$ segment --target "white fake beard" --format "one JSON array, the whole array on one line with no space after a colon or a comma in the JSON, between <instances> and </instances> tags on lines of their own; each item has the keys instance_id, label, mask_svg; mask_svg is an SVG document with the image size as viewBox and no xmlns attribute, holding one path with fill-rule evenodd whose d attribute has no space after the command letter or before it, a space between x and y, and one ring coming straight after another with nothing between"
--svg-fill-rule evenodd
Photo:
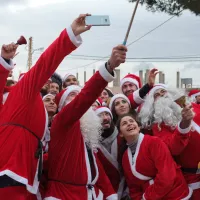
<instances>
[{"instance_id":1,"label":"white fake beard","mask_svg":"<svg viewBox=\"0 0 200 200\"><path fill-rule=\"evenodd\" d=\"M152 97L147 97L145 102L139 114L139 118L141 122L143 128L150 128L154 122L160 124L163 122L167 125L173 128L176 126L181 119L181 110L182 110L180 106L174 102L174 101L171 94L169 92L163 97L161 97L154 102L154 98Z\"/></svg>"},{"instance_id":2,"label":"white fake beard","mask_svg":"<svg viewBox=\"0 0 200 200\"><path fill-rule=\"evenodd\" d=\"M154 105L155 110L154 117L154 123L156 123L160 124L163 122L167 125L173 128L173 127L175 128L178 123L181 119L181 110L182 110L180 106L171 99L169 93L167 96L163 97L162 97L157 100L156 101Z\"/></svg>"},{"instance_id":3,"label":"white fake beard","mask_svg":"<svg viewBox=\"0 0 200 200\"><path fill-rule=\"evenodd\" d=\"M86 113L81 117L80 122L80 126L83 137L86 144L88 146L94 150L96 150L99 146L100 142L102 139L101 135L103 130L103 128L101 124L101 120L95 113L92 109L91 106Z\"/></svg>"}]
</instances>

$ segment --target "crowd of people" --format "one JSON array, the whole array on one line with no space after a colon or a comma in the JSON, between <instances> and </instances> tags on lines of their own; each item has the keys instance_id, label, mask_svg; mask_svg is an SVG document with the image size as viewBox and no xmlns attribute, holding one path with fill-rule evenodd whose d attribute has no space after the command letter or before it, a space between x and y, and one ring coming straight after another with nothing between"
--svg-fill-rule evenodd
<instances>
[{"instance_id":1,"label":"crowd of people","mask_svg":"<svg viewBox=\"0 0 200 200\"><path fill-rule=\"evenodd\" d=\"M200 200L200 90L191 90L189 94L182 90L169 88L163 84L155 84L155 80L158 73L157 69L150 70L147 83L142 85L139 77L134 74L128 74L120 81L121 93L115 94L106 86L117 77L114 70L126 61L127 46L119 45L113 48L110 59L81 87L75 75L68 73L62 78L55 71L65 57L77 48L82 43L81 34L86 31L90 30L91 26L85 26L85 18L87 14L78 16L68 28L63 30L57 39L48 47L35 64L28 72L21 74L18 81L8 79L11 75L14 65L12 60L19 45L13 43L2 46L0 60L0 100L1 104L0 125L0 199L7 200L124 200Z\"/></svg>"}]
</instances>

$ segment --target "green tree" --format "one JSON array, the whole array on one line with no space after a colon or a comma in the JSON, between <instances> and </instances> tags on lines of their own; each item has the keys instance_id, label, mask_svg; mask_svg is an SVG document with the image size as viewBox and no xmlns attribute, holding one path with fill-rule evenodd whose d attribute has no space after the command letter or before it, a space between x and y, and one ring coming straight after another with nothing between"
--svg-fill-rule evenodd
<instances>
[{"instance_id":1,"label":"green tree","mask_svg":"<svg viewBox=\"0 0 200 200\"><path fill-rule=\"evenodd\" d=\"M180 11L185 10L189 10L195 14L198 15L200 15L200 0L141 0L139 4L146 5L146 9L149 11L156 12L163 12L167 13L171 15L180 15ZM130 2L135 2L138 0L127 0Z\"/></svg>"}]
</instances>

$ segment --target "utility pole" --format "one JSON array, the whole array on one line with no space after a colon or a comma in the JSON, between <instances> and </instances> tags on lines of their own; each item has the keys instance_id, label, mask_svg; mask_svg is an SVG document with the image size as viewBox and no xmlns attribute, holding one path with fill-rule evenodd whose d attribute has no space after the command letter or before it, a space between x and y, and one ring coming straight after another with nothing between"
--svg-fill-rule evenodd
<instances>
[{"instance_id":1,"label":"utility pole","mask_svg":"<svg viewBox=\"0 0 200 200\"><path fill-rule=\"evenodd\" d=\"M33 45L33 38L31 37L29 38L28 47L28 56L27 67L29 71L32 65L32 59Z\"/></svg>"}]
</instances>

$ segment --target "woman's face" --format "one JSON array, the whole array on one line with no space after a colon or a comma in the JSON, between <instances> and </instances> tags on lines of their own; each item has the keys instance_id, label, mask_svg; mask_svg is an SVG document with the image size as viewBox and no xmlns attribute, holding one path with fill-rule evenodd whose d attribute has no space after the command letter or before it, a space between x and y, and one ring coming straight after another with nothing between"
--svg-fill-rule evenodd
<instances>
[{"instance_id":1,"label":"woman's face","mask_svg":"<svg viewBox=\"0 0 200 200\"><path fill-rule=\"evenodd\" d=\"M114 108L117 115L118 116L124 115L125 114L129 112L130 111L130 107L129 104L125 99L121 98L117 98L114 103Z\"/></svg>"},{"instance_id":2,"label":"woman's face","mask_svg":"<svg viewBox=\"0 0 200 200\"><path fill-rule=\"evenodd\" d=\"M120 136L121 136L125 138L127 142L132 140L138 136L140 132L140 127L139 127L137 122L130 116L126 116L122 118L120 122Z\"/></svg>"},{"instance_id":3,"label":"woman's face","mask_svg":"<svg viewBox=\"0 0 200 200\"><path fill-rule=\"evenodd\" d=\"M101 93L100 99L101 98L103 102L107 102L107 101L109 97L109 95L106 90L102 90L104 91Z\"/></svg>"}]
</instances>

